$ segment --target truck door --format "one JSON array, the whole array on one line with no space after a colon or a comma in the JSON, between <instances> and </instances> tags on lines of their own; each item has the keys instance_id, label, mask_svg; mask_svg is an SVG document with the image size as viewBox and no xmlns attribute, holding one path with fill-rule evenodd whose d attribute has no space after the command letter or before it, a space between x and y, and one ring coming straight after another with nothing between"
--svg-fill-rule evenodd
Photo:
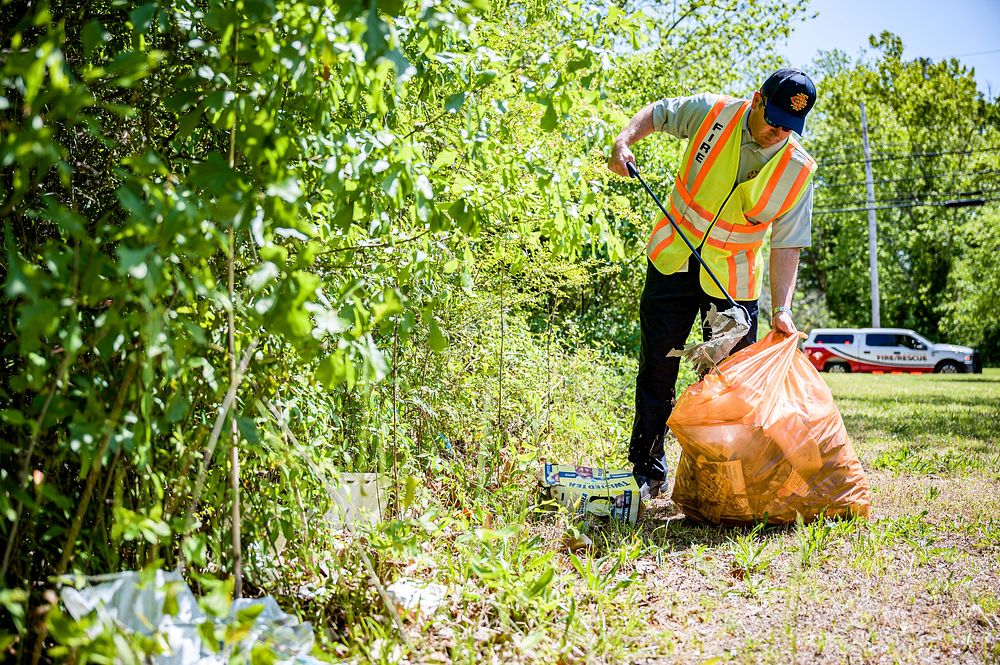
<instances>
[{"instance_id":1,"label":"truck door","mask_svg":"<svg viewBox=\"0 0 1000 665\"><path fill-rule=\"evenodd\" d=\"M867 333L865 337L865 347L862 353L862 358L873 365L888 371L905 371L907 368L903 360L903 347L899 346L896 333Z\"/></svg>"},{"instance_id":2,"label":"truck door","mask_svg":"<svg viewBox=\"0 0 1000 665\"><path fill-rule=\"evenodd\" d=\"M930 358L930 352L926 345L922 341L911 335L907 334L897 334L897 344L899 348L901 361L906 368L910 370L932 370L933 368Z\"/></svg>"},{"instance_id":3,"label":"truck door","mask_svg":"<svg viewBox=\"0 0 1000 665\"><path fill-rule=\"evenodd\" d=\"M930 366L929 351L923 343L910 335L902 333L868 333L866 337L866 348L861 356L873 364L884 368L888 371L904 371L927 370Z\"/></svg>"}]
</instances>

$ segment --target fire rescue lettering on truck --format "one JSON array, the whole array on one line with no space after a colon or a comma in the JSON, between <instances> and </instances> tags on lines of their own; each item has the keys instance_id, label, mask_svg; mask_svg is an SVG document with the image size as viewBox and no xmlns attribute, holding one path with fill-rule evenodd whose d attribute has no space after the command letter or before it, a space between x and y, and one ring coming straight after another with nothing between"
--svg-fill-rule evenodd
<instances>
[{"instance_id":1,"label":"fire rescue lettering on truck","mask_svg":"<svg viewBox=\"0 0 1000 665\"><path fill-rule=\"evenodd\" d=\"M712 127L709 135L702 143L699 147L694 159L699 163L702 163L709 152L710 152L712 145L720 130L724 129L724 125L718 122L715 122Z\"/></svg>"},{"instance_id":2,"label":"fire rescue lettering on truck","mask_svg":"<svg viewBox=\"0 0 1000 665\"><path fill-rule=\"evenodd\" d=\"M927 356L922 354L877 354L876 359L880 361L927 361Z\"/></svg>"}]
</instances>

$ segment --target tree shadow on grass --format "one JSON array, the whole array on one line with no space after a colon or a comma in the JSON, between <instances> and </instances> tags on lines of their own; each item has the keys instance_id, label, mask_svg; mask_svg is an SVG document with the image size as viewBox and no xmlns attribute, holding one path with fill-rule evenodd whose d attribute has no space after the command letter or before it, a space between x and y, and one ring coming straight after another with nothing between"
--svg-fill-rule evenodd
<instances>
[{"instance_id":1,"label":"tree shadow on grass","mask_svg":"<svg viewBox=\"0 0 1000 665\"><path fill-rule=\"evenodd\" d=\"M917 442L923 447L930 447L943 450L958 447L971 453L988 455L997 452L997 444L1000 439L1000 416L987 417L983 414L971 413L923 413L919 419L902 418L898 415L857 415L844 417L846 429L853 437L862 433L867 440L881 435L901 439L900 444L910 446Z\"/></svg>"}]
</instances>

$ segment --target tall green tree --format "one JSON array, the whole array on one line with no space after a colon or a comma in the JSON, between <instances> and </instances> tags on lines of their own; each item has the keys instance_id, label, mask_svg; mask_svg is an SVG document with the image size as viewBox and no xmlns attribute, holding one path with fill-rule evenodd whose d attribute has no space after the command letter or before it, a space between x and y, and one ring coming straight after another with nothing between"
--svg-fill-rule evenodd
<instances>
[{"instance_id":1,"label":"tall green tree","mask_svg":"<svg viewBox=\"0 0 1000 665\"><path fill-rule=\"evenodd\" d=\"M976 287L968 266L989 270L992 263L973 256L989 235L989 221L995 218L1000 177L1000 126L997 122L997 100L988 100L977 90L972 71L957 60L903 59L903 41L888 32L871 40L873 58L855 62L836 51L820 59L820 98L809 126L809 147L819 159L816 193L813 247L803 254L803 281L823 294L831 320L813 322L819 324L867 325L870 321L870 301L865 177L859 102L865 103L868 118L878 225L878 256L882 325L913 328L935 340L945 335L952 342L981 343L988 321L973 322L967 314L959 327L956 311L971 311L957 303L970 300L982 312L990 298L970 297ZM980 201L986 206L959 207L958 202Z\"/></svg>"}]
</instances>

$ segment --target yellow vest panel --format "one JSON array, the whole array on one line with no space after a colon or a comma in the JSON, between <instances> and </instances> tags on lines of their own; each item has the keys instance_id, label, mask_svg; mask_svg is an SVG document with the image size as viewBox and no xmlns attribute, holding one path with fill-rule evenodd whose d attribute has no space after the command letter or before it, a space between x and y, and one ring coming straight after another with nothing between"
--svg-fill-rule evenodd
<instances>
[{"instance_id":1,"label":"yellow vest panel","mask_svg":"<svg viewBox=\"0 0 1000 665\"><path fill-rule=\"evenodd\" d=\"M750 106L749 102L723 97L712 108L687 146L669 203L670 214L701 255L732 297L737 300L751 300L760 297L763 263L760 248L773 221L788 211L801 199L817 165L793 138L767 162L754 179L736 185L743 129ZM691 252L664 217L656 223L647 245L646 254L658 270L665 274L674 273L687 263ZM700 281L703 291L715 297L725 297L702 268Z\"/></svg>"}]
</instances>

